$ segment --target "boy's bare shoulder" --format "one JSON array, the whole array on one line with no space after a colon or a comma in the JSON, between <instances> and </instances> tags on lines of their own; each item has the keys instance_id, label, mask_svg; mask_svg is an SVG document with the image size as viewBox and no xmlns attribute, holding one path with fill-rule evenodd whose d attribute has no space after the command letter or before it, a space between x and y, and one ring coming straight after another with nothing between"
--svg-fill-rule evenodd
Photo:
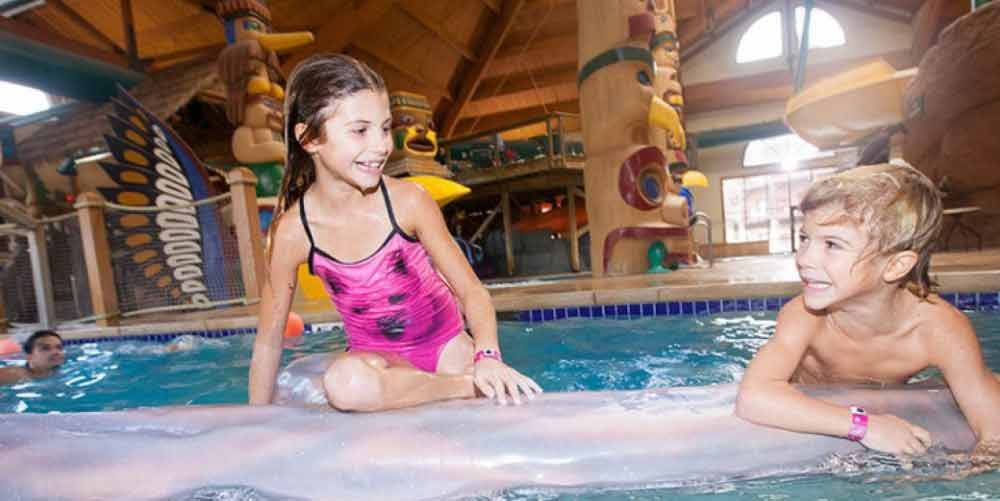
<instances>
[{"instance_id":1,"label":"boy's bare shoulder","mask_svg":"<svg viewBox=\"0 0 1000 501\"><path fill-rule=\"evenodd\" d=\"M919 303L917 319L918 323L916 331L929 340L940 340L953 339L956 333L968 333L974 335L974 331L967 316L954 306L936 294L932 294L927 299Z\"/></svg>"},{"instance_id":2,"label":"boy's bare shoulder","mask_svg":"<svg viewBox=\"0 0 1000 501\"><path fill-rule=\"evenodd\" d=\"M792 299L781 308L777 316L776 334L784 336L792 335L799 336L812 336L823 326L823 315L819 313L812 311L807 308L801 295Z\"/></svg>"}]
</instances>

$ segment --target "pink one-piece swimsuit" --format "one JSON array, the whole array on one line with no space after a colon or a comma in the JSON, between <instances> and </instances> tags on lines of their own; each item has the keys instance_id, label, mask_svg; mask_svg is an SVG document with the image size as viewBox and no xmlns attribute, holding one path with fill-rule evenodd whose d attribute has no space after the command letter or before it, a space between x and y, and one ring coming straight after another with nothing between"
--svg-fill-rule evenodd
<instances>
[{"instance_id":1,"label":"pink one-piece swimsuit","mask_svg":"<svg viewBox=\"0 0 1000 501\"><path fill-rule=\"evenodd\" d=\"M436 372L438 360L445 345L453 338L464 331L464 323L454 295L435 269L426 251L417 239L404 233L397 224L385 183L379 183L392 229L381 246L371 255L356 262L343 262L317 247L307 222L304 199L300 199L300 216L310 243L309 264L310 272L320 278L343 320L349 350L397 355L410 362L414 367L429 372Z\"/></svg>"}]
</instances>

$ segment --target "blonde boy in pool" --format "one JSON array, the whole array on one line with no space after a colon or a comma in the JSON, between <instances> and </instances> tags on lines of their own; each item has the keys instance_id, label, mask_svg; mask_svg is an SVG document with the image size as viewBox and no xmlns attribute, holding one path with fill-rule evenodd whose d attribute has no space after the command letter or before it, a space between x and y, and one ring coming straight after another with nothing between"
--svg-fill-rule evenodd
<instances>
[{"instance_id":1,"label":"blonde boy in pool","mask_svg":"<svg viewBox=\"0 0 1000 501\"><path fill-rule=\"evenodd\" d=\"M930 256L941 226L942 203L938 191L926 177L911 167L880 165L852 169L812 184L800 205L805 216L795 260L804 292L784 306L778 315L775 335L757 352L742 381L735 414L755 423L801 432L839 436L858 441L868 448L898 454L923 454L934 440L927 431L893 415L868 414L861 408L836 405L803 395L791 383L853 383L902 384L927 367L938 367L978 440L977 452L997 456L1000 443L1000 382L985 365L977 337L966 316L931 291Z\"/></svg>"}]
</instances>

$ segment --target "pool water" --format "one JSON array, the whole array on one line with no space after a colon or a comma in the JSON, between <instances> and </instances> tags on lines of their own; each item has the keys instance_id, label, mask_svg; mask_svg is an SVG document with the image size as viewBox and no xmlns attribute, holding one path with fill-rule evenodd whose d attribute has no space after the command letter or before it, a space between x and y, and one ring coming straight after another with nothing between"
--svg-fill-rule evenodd
<instances>
[{"instance_id":1,"label":"pool water","mask_svg":"<svg viewBox=\"0 0 1000 501\"><path fill-rule=\"evenodd\" d=\"M535 380L547 391L622 390L738 382L752 355L774 331L774 312L744 312L718 315L633 319L570 319L537 324L501 322L500 333L506 361ZM167 345L136 341L92 343L67 347L67 362L56 377L0 388L0 412L69 412L117 410L141 406L245 403L249 365L253 341L251 334L214 339L187 336ZM497 493L498 499L736 499L819 499L878 498L909 499L1000 499L1000 471L976 476L959 481L928 480L936 475L933 468L913 474L893 465L882 468L847 469L838 473L676 486L651 486L628 490L598 489L553 491L534 489L514 489ZM343 350L343 332L334 327L287 341L283 364L312 353ZM988 366L1000 373L1000 312L969 312L969 316L977 330ZM10 359L0 359L0 364L17 363ZM920 482L902 481L916 475Z\"/></svg>"}]
</instances>

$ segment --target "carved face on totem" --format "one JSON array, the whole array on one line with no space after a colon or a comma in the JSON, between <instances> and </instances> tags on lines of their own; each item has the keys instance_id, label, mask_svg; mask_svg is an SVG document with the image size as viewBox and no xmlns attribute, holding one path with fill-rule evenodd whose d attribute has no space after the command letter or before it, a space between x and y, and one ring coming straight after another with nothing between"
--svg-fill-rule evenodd
<instances>
[{"instance_id":1,"label":"carved face on totem","mask_svg":"<svg viewBox=\"0 0 1000 501\"><path fill-rule=\"evenodd\" d=\"M390 107L392 115L392 129L395 145L394 156L401 157L424 157L433 158L438 150L437 137L432 118L432 111L426 97L418 94L397 91L390 95Z\"/></svg>"}]
</instances>

